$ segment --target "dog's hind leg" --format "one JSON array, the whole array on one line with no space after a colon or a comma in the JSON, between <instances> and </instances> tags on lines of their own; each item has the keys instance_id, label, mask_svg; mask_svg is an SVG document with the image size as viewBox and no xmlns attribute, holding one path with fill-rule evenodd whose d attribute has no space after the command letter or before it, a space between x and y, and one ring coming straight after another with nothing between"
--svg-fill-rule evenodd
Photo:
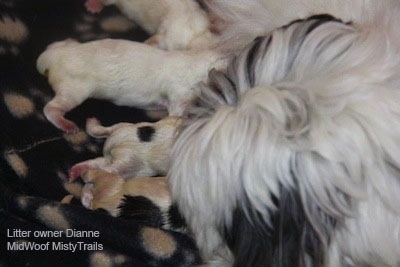
<instances>
[{"instance_id":1,"label":"dog's hind leg","mask_svg":"<svg viewBox=\"0 0 400 267\"><path fill-rule=\"evenodd\" d=\"M60 97L56 97L46 104L43 110L44 114L46 117L53 125L67 133L74 133L78 132L78 126L73 122L69 120L64 117L65 113L66 113L74 107L69 107L69 105L66 105L62 98Z\"/></svg>"},{"instance_id":2,"label":"dog's hind leg","mask_svg":"<svg viewBox=\"0 0 400 267\"><path fill-rule=\"evenodd\" d=\"M140 156L141 152L139 150L124 146L118 146L113 148L109 152L110 164L101 170L103 170L112 173L117 173L126 179L134 177L143 176L151 176L156 174L147 165L145 161L144 163L142 156Z\"/></svg>"},{"instance_id":3,"label":"dog's hind leg","mask_svg":"<svg viewBox=\"0 0 400 267\"><path fill-rule=\"evenodd\" d=\"M110 127L106 127L102 126L99 120L95 118L88 118L86 122L86 132L91 136L97 138L104 138L108 137L114 130L116 128L112 126Z\"/></svg>"},{"instance_id":4,"label":"dog's hind leg","mask_svg":"<svg viewBox=\"0 0 400 267\"><path fill-rule=\"evenodd\" d=\"M77 125L73 122L65 118L64 115L71 110L82 103L82 102L88 98L87 90L81 89L83 88L78 88L72 92L67 89L62 88L68 88L69 85L65 83L62 83L57 86L58 88L53 87L56 94L53 99L46 104L43 110L45 116L53 125L67 133L76 133L79 129Z\"/></svg>"},{"instance_id":5,"label":"dog's hind leg","mask_svg":"<svg viewBox=\"0 0 400 267\"><path fill-rule=\"evenodd\" d=\"M124 122L115 124L111 126L106 127L102 125L101 124L99 120L95 118L88 118L86 122L86 132L91 136L95 138L106 138L110 136L113 132L119 128L126 126L130 126L131 124L130 123L126 123Z\"/></svg>"}]
</instances>

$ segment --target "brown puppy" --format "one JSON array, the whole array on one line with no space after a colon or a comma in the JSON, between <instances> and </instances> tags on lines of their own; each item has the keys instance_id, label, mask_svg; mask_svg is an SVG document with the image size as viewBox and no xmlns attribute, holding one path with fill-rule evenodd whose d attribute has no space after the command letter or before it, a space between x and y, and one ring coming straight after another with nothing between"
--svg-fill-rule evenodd
<instances>
[{"instance_id":1,"label":"brown puppy","mask_svg":"<svg viewBox=\"0 0 400 267\"><path fill-rule=\"evenodd\" d=\"M122 203L125 195L134 196L142 196L150 200L162 209L167 210L171 205L171 197L165 177L143 177L125 180L124 178L119 175L105 172L101 170L92 169L85 171L82 175L82 179L86 184L83 189L81 199L83 205L89 209L104 209L114 216L119 216L120 212L119 207Z\"/></svg>"}]
</instances>

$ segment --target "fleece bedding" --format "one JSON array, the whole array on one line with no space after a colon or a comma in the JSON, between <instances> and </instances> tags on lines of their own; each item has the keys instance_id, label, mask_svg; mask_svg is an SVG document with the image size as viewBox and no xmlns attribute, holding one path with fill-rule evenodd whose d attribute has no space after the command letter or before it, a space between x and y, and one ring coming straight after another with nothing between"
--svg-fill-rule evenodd
<instances>
[{"instance_id":1,"label":"fleece bedding","mask_svg":"<svg viewBox=\"0 0 400 267\"><path fill-rule=\"evenodd\" d=\"M202 263L194 241L189 235L161 228L156 224L138 218L143 218L140 213L147 211L142 207L134 212L139 215L127 218L113 217L103 210L92 211L84 208L79 199L83 183L80 179L72 183L67 180L68 169L75 163L101 155L104 140L91 138L84 131L86 118L97 117L105 126L120 122L131 122L152 121L156 119L139 109L117 106L108 102L90 99L67 114L67 118L75 122L82 130L72 135L63 133L47 121L43 114L43 106L54 94L45 77L36 71L36 59L52 42L73 38L83 42L106 38L116 38L142 42L148 38L145 32L113 7L107 7L99 14L89 14L85 9L83 0L0 0L0 148L2 153L0 171L0 266L192 266Z\"/></svg>"}]
</instances>

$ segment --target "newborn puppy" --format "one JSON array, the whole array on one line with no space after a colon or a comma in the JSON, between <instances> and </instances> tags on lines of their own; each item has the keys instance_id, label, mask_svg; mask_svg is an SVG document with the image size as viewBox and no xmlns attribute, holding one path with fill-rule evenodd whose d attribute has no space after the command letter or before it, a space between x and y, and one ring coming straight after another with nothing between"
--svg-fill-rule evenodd
<instances>
[{"instance_id":1,"label":"newborn puppy","mask_svg":"<svg viewBox=\"0 0 400 267\"><path fill-rule=\"evenodd\" d=\"M92 13L97 13L101 11L105 5L115 5L122 13L142 27L148 34L153 35L146 43L153 45L166 50L183 50L197 48L202 48L210 45L215 37L210 30L210 21L205 11L201 9L197 2L193 0L87 0L85 4L88 11Z\"/></svg>"},{"instance_id":2,"label":"newborn puppy","mask_svg":"<svg viewBox=\"0 0 400 267\"><path fill-rule=\"evenodd\" d=\"M85 171L89 169L100 169L112 173L117 173L125 178L136 177L142 177L160 175L166 175L170 165L170 153L177 127L181 124L182 119L178 117L167 117L155 123L144 122L135 124L129 123L119 123L109 127L104 127L100 125L99 121L93 118L88 119L86 129L91 136L101 138L107 137L103 150L104 156L79 163L73 166L69 173L70 180L74 180L78 177Z\"/></svg>"},{"instance_id":3,"label":"newborn puppy","mask_svg":"<svg viewBox=\"0 0 400 267\"><path fill-rule=\"evenodd\" d=\"M82 204L87 208L95 210L101 208L107 211L114 216L119 216L121 212L117 209L122 203L123 195L137 196L141 196L145 197L162 208L168 208L171 204L171 197L165 177L141 177L139 178L126 180L119 175L106 172L102 170L91 169L86 171L82 174L82 178L85 184L81 197Z\"/></svg>"},{"instance_id":4,"label":"newborn puppy","mask_svg":"<svg viewBox=\"0 0 400 267\"><path fill-rule=\"evenodd\" d=\"M49 46L40 56L37 61L37 68L40 73L48 76L48 80L55 92L55 96L44 108L44 113L48 120L61 130L68 132L75 132L79 129L73 122L64 118L65 113L71 110L90 97L109 100L118 105L124 105L150 109L168 109L169 115L176 116L182 115L184 109L193 96L192 86L201 81L206 80L208 70L218 61L219 55L212 51L165 51L140 43L130 41L108 39L82 43L70 39L65 41L57 42Z\"/></svg>"},{"instance_id":5,"label":"newborn puppy","mask_svg":"<svg viewBox=\"0 0 400 267\"><path fill-rule=\"evenodd\" d=\"M186 225L184 220L178 211L176 206L172 204L172 198L165 177L141 177L126 180L119 175L106 172L99 170L92 169L82 173L82 178L85 183L82 191L81 202L86 208L94 210L99 209L103 209L113 216L128 219L133 219L137 222L154 227L160 227L169 230L182 231L186 231Z\"/></svg>"}]
</instances>

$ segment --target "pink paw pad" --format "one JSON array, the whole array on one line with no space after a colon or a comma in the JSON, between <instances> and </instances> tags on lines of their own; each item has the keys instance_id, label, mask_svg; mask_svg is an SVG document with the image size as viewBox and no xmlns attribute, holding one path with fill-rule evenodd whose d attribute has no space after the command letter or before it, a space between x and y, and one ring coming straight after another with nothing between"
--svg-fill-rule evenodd
<instances>
[{"instance_id":1,"label":"pink paw pad","mask_svg":"<svg viewBox=\"0 0 400 267\"><path fill-rule=\"evenodd\" d=\"M86 184L85 184L82 190L81 198L81 202L84 207L88 209L92 209L93 191L93 185L92 183L88 183Z\"/></svg>"},{"instance_id":2,"label":"pink paw pad","mask_svg":"<svg viewBox=\"0 0 400 267\"><path fill-rule=\"evenodd\" d=\"M80 177L83 172L89 169L88 168L86 165L78 164L76 164L70 169L69 174L69 181L71 181L71 182L75 180L79 177Z\"/></svg>"},{"instance_id":3,"label":"pink paw pad","mask_svg":"<svg viewBox=\"0 0 400 267\"><path fill-rule=\"evenodd\" d=\"M101 0L87 0L85 4L86 9L91 13L100 13L102 10L104 6Z\"/></svg>"},{"instance_id":4,"label":"pink paw pad","mask_svg":"<svg viewBox=\"0 0 400 267\"><path fill-rule=\"evenodd\" d=\"M79 129L76 124L68 120L64 119L59 119L61 120L58 120L57 124L60 129L67 133L76 133L80 130Z\"/></svg>"},{"instance_id":5,"label":"pink paw pad","mask_svg":"<svg viewBox=\"0 0 400 267\"><path fill-rule=\"evenodd\" d=\"M159 39L155 36L151 36L153 37L148 38L144 43L151 46L158 46L159 44Z\"/></svg>"}]
</instances>

